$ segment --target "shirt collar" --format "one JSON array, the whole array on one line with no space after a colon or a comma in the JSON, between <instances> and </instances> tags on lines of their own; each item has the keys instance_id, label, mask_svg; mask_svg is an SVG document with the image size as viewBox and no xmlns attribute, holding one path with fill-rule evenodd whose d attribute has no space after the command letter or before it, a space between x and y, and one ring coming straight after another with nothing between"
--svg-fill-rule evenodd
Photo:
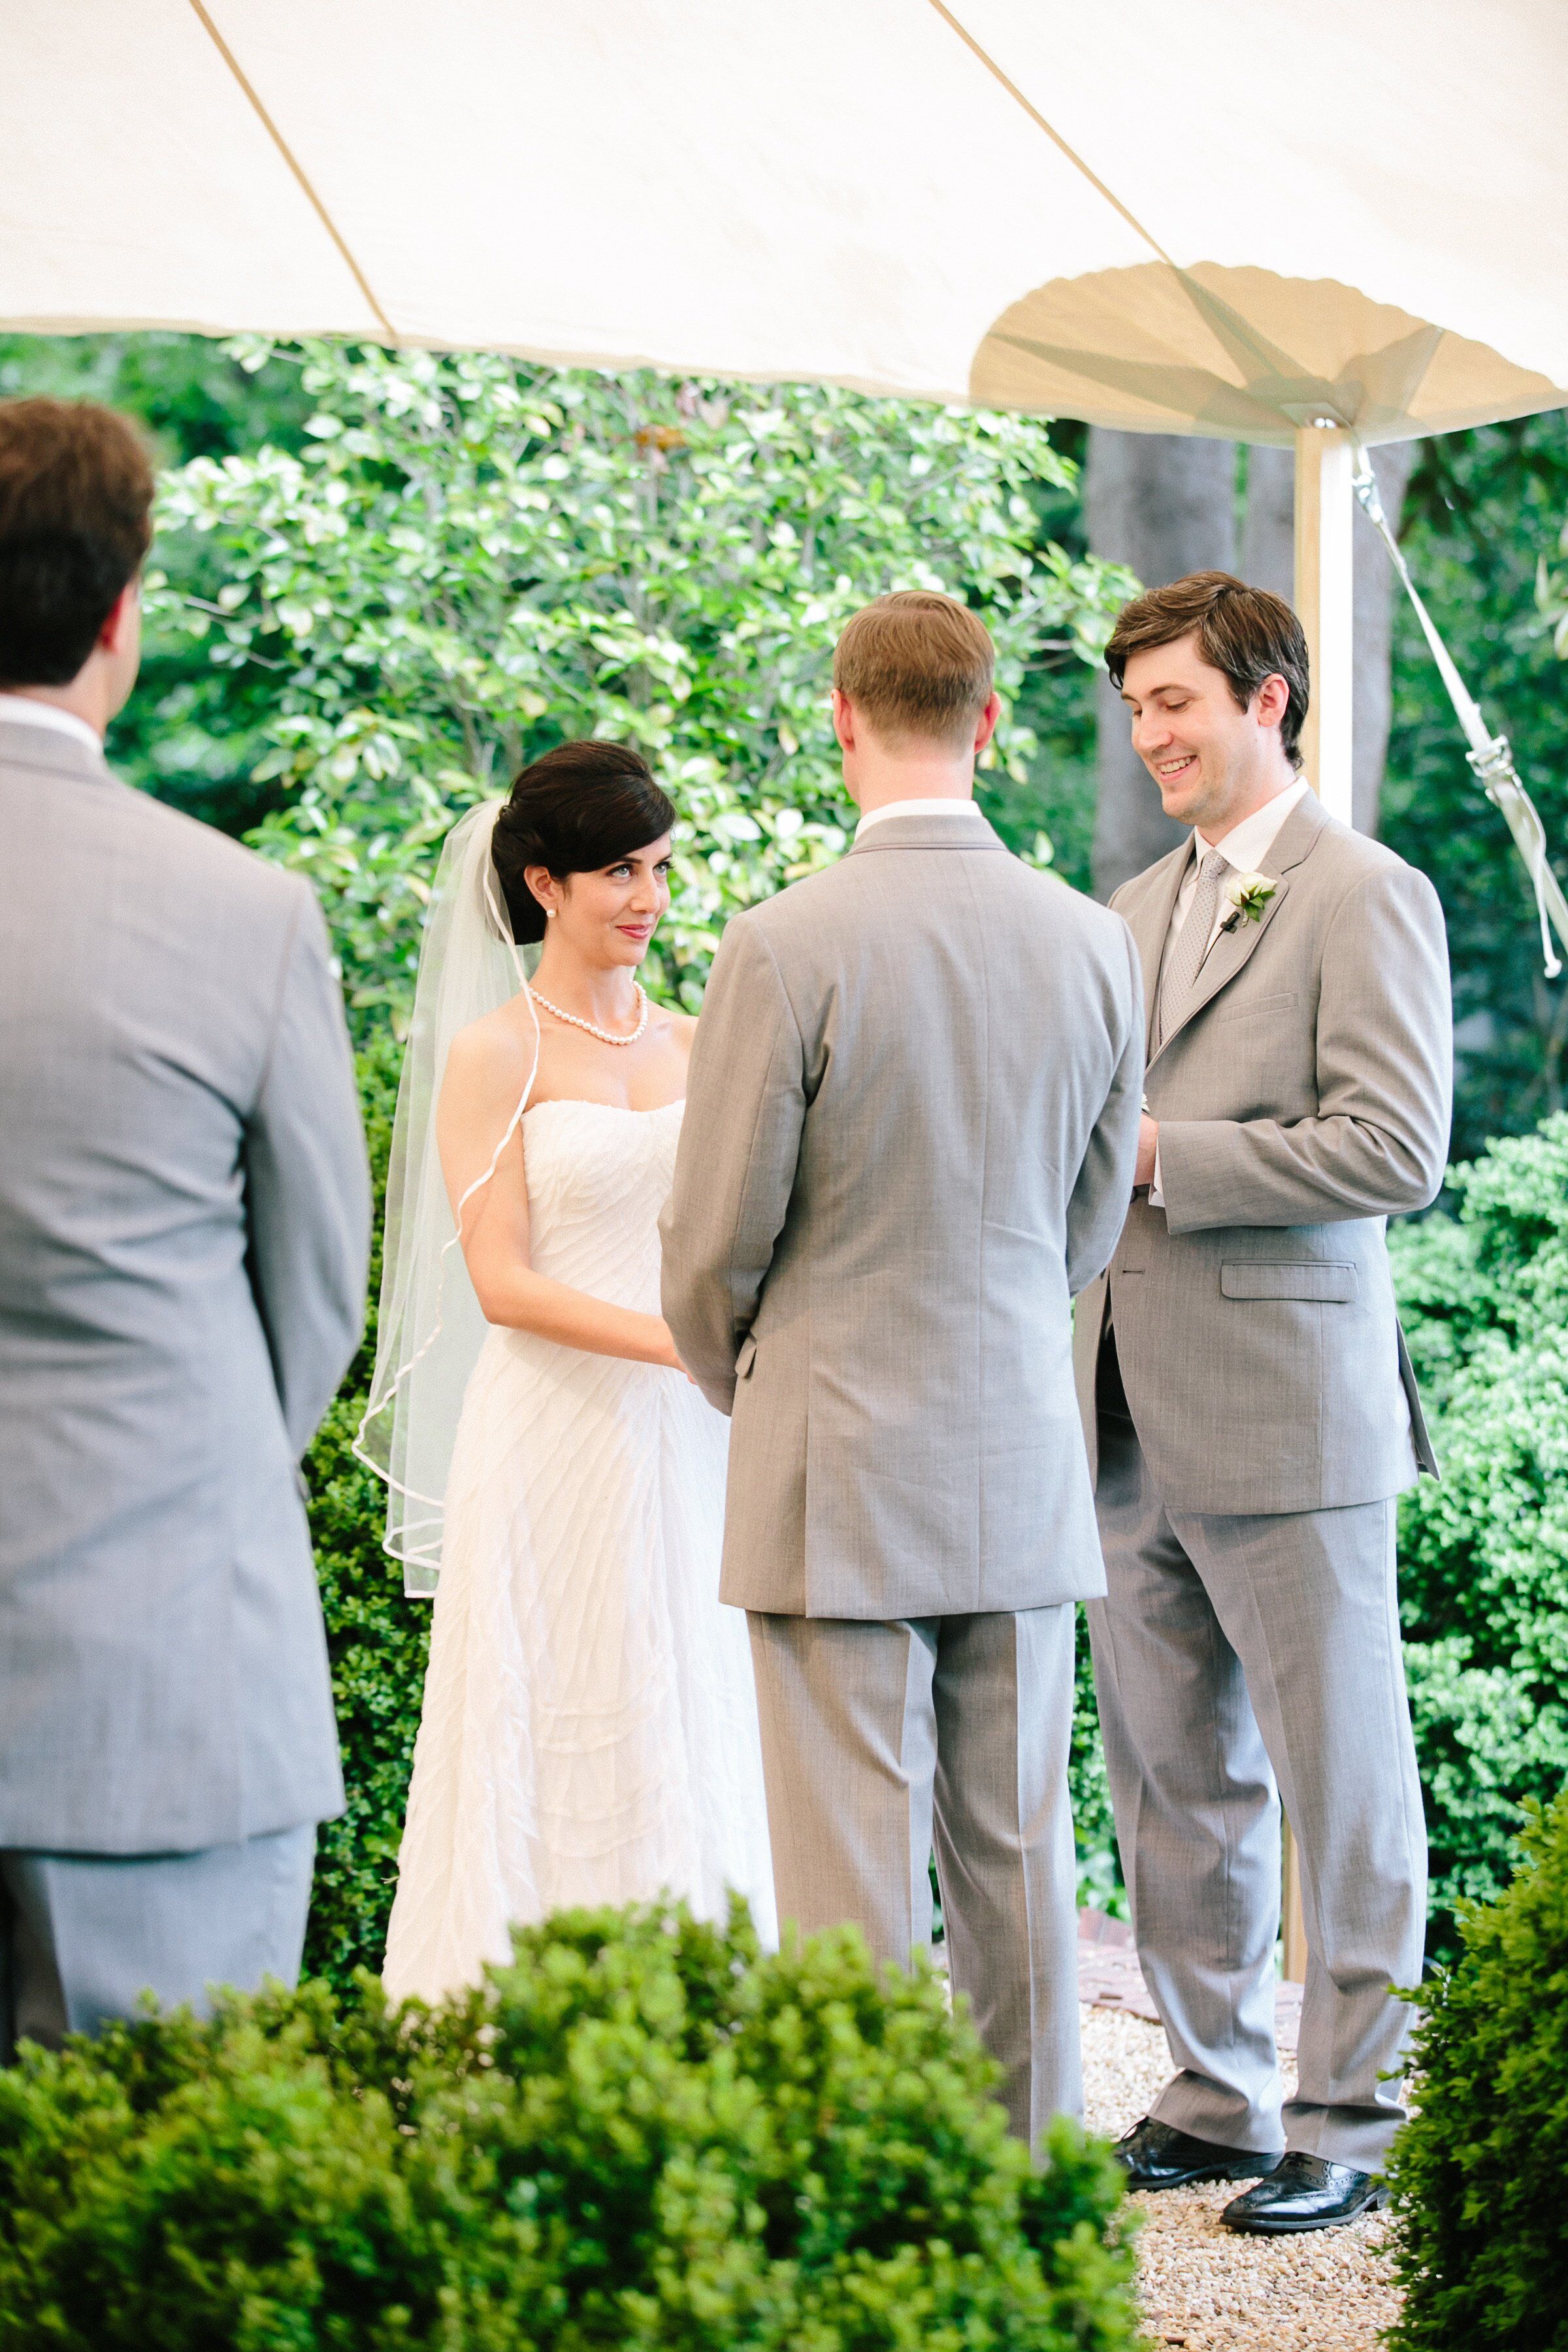
<instances>
[{"instance_id":1,"label":"shirt collar","mask_svg":"<svg viewBox=\"0 0 1568 2352\"><path fill-rule=\"evenodd\" d=\"M8 722L43 728L73 737L87 746L100 759L103 753L103 745L96 731L80 718L54 705L27 696L0 691L0 722Z\"/></svg>"},{"instance_id":2,"label":"shirt collar","mask_svg":"<svg viewBox=\"0 0 1568 2352\"><path fill-rule=\"evenodd\" d=\"M868 828L886 819L903 817L947 816L956 814L981 814L973 798L948 797L921 797L900 800L882 805L860 816L854 837L858 840Z\"/></svg>"},{"instance_id":3,"label":"shirt collar","mask_svg":"<svg viewBox=\"0 0 1568 2352\"><path fill-rule=\"evenodd\" d=\"M1297 781L1237 824L1217 844L1209 842L1199 831L1196 835L1194 866L1211 850L1216 848L1237 872L1255 872L1272 846L1286 820L1311 787L1305 778Z\"/></svg>"}]
</instances>

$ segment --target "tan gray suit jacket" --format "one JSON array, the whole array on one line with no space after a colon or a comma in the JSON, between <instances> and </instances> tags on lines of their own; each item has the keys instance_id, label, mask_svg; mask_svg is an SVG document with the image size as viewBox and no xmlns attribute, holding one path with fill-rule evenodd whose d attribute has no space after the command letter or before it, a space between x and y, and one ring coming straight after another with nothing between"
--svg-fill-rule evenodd
<instances>
[{"instance_id":1,"label":"tan gray suit jacket","mask_svg":"<svg viewBox=\"0 0 1568 2352\"><path fill-rule=\"evenodd\" d=\"M664 1307L683 1358L715 1406L733 1413L722 1587L725 1600L766 1613L880 1620L1030 1609L1103 1591L1103 1573L1070 1370L1069 1299L1108 1263L1131 1188L1143 1064L1140 984L1131 940L1121 919L1014 858L978 814L883 819L841 863L731 921L716 961L695 1047L674 1188L664 1221Z\"/></svg>"},{"instance_id":2,"label":"tan gray suit jacket","mask_svg":"<svg viewBox=\"0 0 1568 2352\"><path fill-rule=\"evenodd\" d=\"M1385 1244L1385 1216L1427 1206L1443 1182L1451 1106L1451 1008L1443 913L1430 882L1384 847L1343 827L1310 792L1286 821L1262 866L1279 884L1259 920L1241 919L1208 950L1186 1015L1149 1060L1145 1093L1159 1127L1163 1209L1135 1197L1109 1274L1079 1302L1075 1349L1079 1393L1092 1463L1096 1450L1095 1366L1109 1302L1125 1391L1152 1474L1166 1507L1199 1513L1285 1513L1381 1501L1436 1467L1395 1311ZM1113 897L1137 940L1152 1008L1171 916L1193 848L1191 839Z\"/></svg>"},{"instance_id":3,"label":"tan gray suit jacket","mask_svg":"<svg viewBox=\"0 0 1568 2352\"><path fill-rule=\"evenodd\" d=\"M305 882L113 779L100 756L52 730L0 724L0 1847L141 1855L216 1846L331 1816L343 1803L325 1638L296 1465L353 1353L361 1327L371 1202L349 1043L321 912Z\"/></svg>"}]
</instances>

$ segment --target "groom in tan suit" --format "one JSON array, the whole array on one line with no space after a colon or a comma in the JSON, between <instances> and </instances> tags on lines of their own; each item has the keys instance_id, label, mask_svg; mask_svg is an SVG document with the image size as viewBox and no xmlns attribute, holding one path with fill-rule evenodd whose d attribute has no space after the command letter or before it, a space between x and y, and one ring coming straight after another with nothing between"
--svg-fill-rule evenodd
<instances>
[{"instance_id":1,"label":"groom in tan suit","mask_svg":"<svg viewBox=\"0 0 1568 2352\"><path fill-rule=\"evenodd\" d=\"M664 1234L664 1307L682 1358L712 1403L733 1415L722 1596L750 1612L779 1912L805 1930L857 1920L878 1955L903 1962L931 1937L928 1861L933 1832L952 1977L1000 2065L1013 2129L1033 2142L1056 2110L1079 2107L1072 1828L1066 1790L1076 1600L1104 1590L1087 1465L1072 1389L1068 1301L1109 1263L1132 1179L1143 1060L1139 971L1121 920L1013 857L972 803L973 767L997 718L990 638L974 615L944 596L885 597L850 621L836 651L834 711L847 788L863 814L848 856L731 923L717 957L692 1057L686 1117Z\"/></svg>"},{"instance_id":2,"label":"groom in tan suit","mask_svg":"<svg viewBox=\"0 0 1568 2352\"><path fill-rule=\"evenodd\" d=\"M1276 2234L1346 2221L1382 2200L1381 2164L1402 2113L1396 2079L1409 2012L1388 1990L1417 1981L1422 1963L1426 1850L1401 1659L1394 1555L1395 1496L1434 1464L1394 1308L1384 1237L1386 1215L1426 1206L1443 1181L1450 1104L1450 1006L1442 909L1424 876L1328 816L1301 771L1297 745L1308 697L1307 646L1289 606L1223 573L1200 573L1136 600L1121 615L1105 658L1164 807L1194 835L1112 900L1132 927L1148 987L1148 1099L1134 1199L1109 1274L1079 1302L1075 1350L1110 1589L1089 1611L1107 1761L1141 1960L1178 2070L1119 2151L1136 2188L1254 2179L1224 2218L1240 2230ZM1281 1800L1300 1847L1309 1957L1296 2094L1282 2112L1273 2027Z\"/></svg>"}]
</instances>

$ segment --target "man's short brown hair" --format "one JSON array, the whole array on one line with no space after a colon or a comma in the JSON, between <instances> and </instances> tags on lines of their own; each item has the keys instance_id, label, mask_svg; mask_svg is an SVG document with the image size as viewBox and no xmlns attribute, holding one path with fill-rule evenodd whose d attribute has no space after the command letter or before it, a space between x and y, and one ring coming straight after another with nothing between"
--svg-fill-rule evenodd
<instances>
[{"instance_id":1,"label":"man's short brown hair","mask_svg":"<svg viewBox=\"0 0 1568 2352\"><path fill-rule=\"evenodd\" d=\"M1194 636L1201 659L1226 675L1237 705L1245 710L1268 677L1279 675L1289 689L1289 703L1280 726L1282 746L1293 767L1301 766L1298 742L1309 705L1310 676L1307 641L1298 616L1284 600L1221 571L1199 572L1131 600L1121 612L1104 654L1107 668L1119 693L1122 687L1127 661L1132 654Z\"/></svg>"},{"instance_id":2,"label":"man's short brown hair","mask_svg":"<svg viewBox=\"0 0 1568 2352\"><path fill-rule=\"evenodd\" d=\"M96 404L27 397L0 403L0 688L67 685L81 671L118 597L138 571L150 546L154 476L134 428L120 415Z\"/></svg>"},{"instance_id":3,"label":"man's short brown hair","mask_svg":"<svg viewBox=\"0 0 1568 2352\"><path fill-rule=\"evenodd\" d=\"M933 739L957 749L969 745L993 689L995 648L982 621L962 603L940 593L908 590L885 595L850 617L837 644L833 667L833 684L862 712L877 734L891 744L910 737Z\"/></svg>"}]
</instances>

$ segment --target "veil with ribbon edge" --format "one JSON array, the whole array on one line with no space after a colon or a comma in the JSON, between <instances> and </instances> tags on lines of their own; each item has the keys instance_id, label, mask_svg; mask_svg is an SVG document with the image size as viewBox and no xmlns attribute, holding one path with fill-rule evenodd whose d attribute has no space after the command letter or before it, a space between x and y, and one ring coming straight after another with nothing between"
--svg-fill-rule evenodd
<instances>
[{"instance_id":1,"label":"veil with ribbon edge","mask_svg":"<svg viewBox=\"0 0 1568 2352\"><path fill-rule=\"evenodd\" d=\"M432 887L395 1113L385 1195L383 1271L374 1373L353 1452L388 1486L385 1550L403 1563L405 1594L430 1598L438 1580L444 1534L444 1497L465 1391L489 1328L483 1318L459 1245L458 1218L475 1194L490 1180L529 1104L539 1068L540 1028L526 969L500 897L490 848L500 799L472 808L446 836ZM528 1081L484 1169L452 1208L441 1168L437 1138L437 1108L451 1042L460 1030L511 1001L521 991L533 1017L533 1053Z\"/></svg>"}]
</instances>

